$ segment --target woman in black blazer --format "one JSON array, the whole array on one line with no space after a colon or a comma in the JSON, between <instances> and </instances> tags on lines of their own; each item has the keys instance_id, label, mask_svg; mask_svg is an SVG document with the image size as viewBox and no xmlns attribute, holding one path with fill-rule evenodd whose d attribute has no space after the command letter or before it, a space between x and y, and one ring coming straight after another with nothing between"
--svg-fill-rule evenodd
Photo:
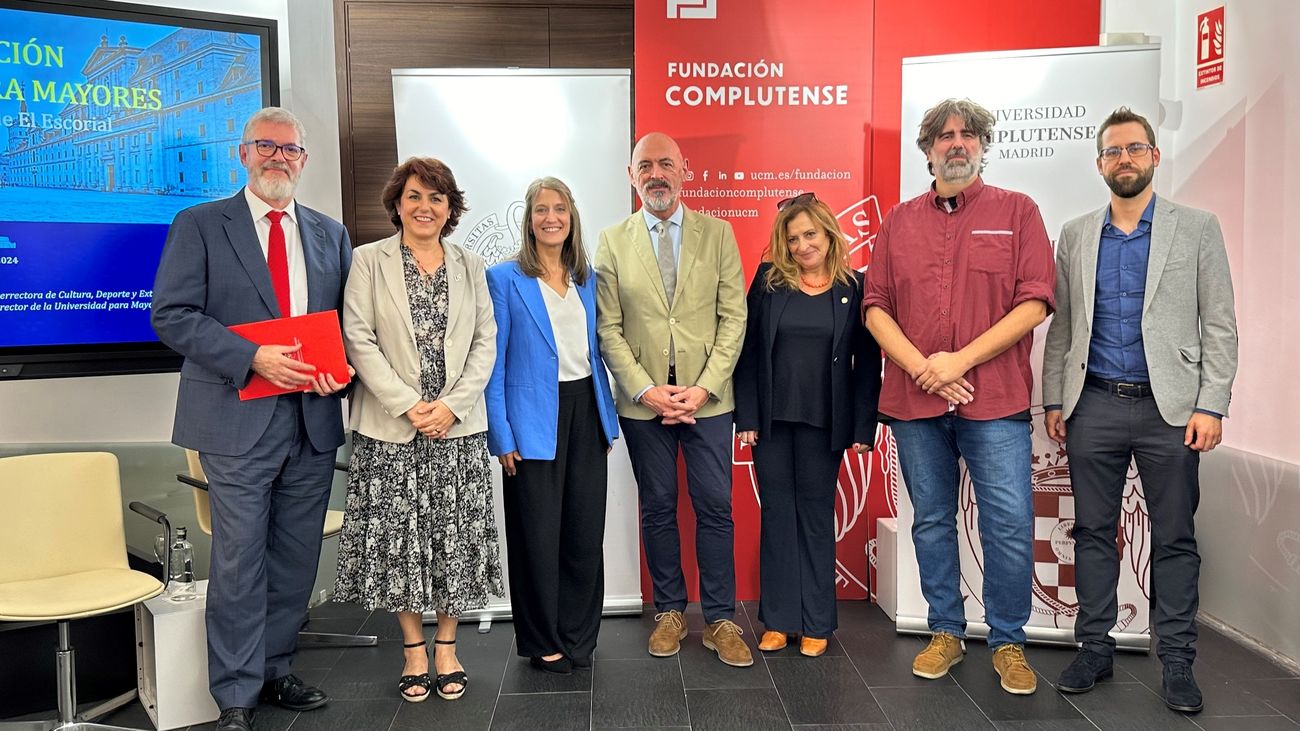
<instances>
[{"instance_id":1,"label":"woman in black blazer","mask_svg":"<svg viewBox=\"0 0 1300 731\"><path fill-rule=\"evenodd\" d=\"M864 276L849 267L846 241L829 207L809 192L780 203L768 247L749 289L747 333L734 377L736 391L735 424L741 443L752 447L761 501L760 574L760 619L767 629L758 647L766 651L783 649L791 635L800 636L800 653L809 656L821 656L836 625L834 512L838 473L843 451L851 447L858 453L870 450L875 440L882 354L859 316Z\"/></svg>"}]
</instances>

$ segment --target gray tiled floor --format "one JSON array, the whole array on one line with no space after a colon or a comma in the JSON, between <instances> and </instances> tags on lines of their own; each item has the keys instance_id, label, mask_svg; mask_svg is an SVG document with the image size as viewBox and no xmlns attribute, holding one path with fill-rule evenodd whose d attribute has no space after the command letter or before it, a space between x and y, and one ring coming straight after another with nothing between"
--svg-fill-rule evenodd
<instances>
[{"instance_id":1,"label":"gray tiled floor","mask_svg":"<svg viewBox=\"0 0 1300 731\"><path fill-rule=\"evenodd\" d=\"M1300 729L1300 678L1207 628L1202 628L1196 671L1206 697L1206 711L1192 717L1166 710L1160 698L1160 664L1154 656L1119 654L1115 678L1084 695L1061 695L1050 684L1074 654L1068 649L1031 647L1026 654L1040 674L1038 693L1027 697L1012 696L1000 690L985 644L970 642L966 659L945 678L931 682L910 675L910 662L923 640L898 634L878 607L862 602L840 603L840 627L825 657L806 659L792 649L764 655L748 670L726 667L700 645L702 620L694 611L687 614L690 634L676 658L652 659L644 649L653 614L604 620L594 668L565 678L540 673L515 656L510 623L499 623L482 636L469 624L461 626L458 653L472 679L466 696L455 702L404 703L397 697L396 680L402 663L396 622L385 613L370 614L347 605L325 605L313 611L312 629L349 632L363 628L384 638L376 648L301 651L296 667L301 675L333 695L324 709L297 715L273 708L260 708L256 726L260 731L386 731L477 729L736 729L742 731L836 729L1016 729L1133 729L1140 731L1167 729ZM117 713L106 722L150 729L149 721L138 704ZM743 604L738 619L752 648L756 642L755 605Z\"/></svg>"}]
</instances>

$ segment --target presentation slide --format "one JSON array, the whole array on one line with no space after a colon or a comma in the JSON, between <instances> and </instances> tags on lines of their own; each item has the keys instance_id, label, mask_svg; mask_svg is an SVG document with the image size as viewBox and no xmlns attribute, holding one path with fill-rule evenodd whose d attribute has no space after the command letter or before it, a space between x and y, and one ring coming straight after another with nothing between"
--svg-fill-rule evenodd
<instances>
[{"instance_id":1,"label":"presentation slide","mask_svg":"<svg viewBox=\"0 0 1300 731\"><path fill-rule=\"evenodd\" d=\"M0 165L0 348L157 342L148 321L154 276L169 223L182 208L235 194L245 178L237 153L244 121L263 104L262 41L256 34L0 8Z\"/></svg>"}]
</instances>

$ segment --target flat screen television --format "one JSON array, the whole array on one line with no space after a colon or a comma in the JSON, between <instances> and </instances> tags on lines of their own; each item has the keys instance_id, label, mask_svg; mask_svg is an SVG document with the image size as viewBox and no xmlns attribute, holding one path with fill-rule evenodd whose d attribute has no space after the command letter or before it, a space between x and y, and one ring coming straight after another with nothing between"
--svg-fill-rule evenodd
<instances>
[{"instance_id":1,"label":"flat screen television","mask_svg":"<svg viewBox=\"0 0 1300 731\"><path fill-rule=\"evenodd\" d=\"M276 21L95 0L0 0L0 175L0 379L160 372L179 369L180 357L158 342L148 320L154 276L168 227L178 210L235 194L246 179L237 153L244 122L259 107L279 103Z\"/></svg>"}]
</instances>

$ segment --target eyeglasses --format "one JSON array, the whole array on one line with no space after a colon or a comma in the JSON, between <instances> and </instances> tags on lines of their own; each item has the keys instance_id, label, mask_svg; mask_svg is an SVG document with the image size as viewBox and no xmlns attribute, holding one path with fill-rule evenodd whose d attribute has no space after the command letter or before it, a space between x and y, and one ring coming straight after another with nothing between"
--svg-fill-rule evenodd
<instances>
[{"instance_id":1,"label":"eyeglasses","mask_svg":"<svg viewBox=\"0 0 1300 731\"><path fill-rule=\"evenodd\" d=\"M781 211L792 205L799 205L808 203L817 200L815 193L811 192L806 192L795 196L784 199L777 203L777 210Z\"/></svg>"},{"instance_id":2,"label":"eyeglasses","mask_svg":"<svg viewBox=\"0 0 1300 731\"><path fill-rule=\"evenodd\" d=\"M279 145L270 140L254 140L241 143L247 145L252 145L260 156L268 158L273 157L277 151L281 151L285 160L290 161L296 161L307 153L304 147L291 143Z\"/></svg>"},{"instance_id":3,"label":"eyeglasses","mask_svg":"<svg viewBox=\"0 0 1300 731\"><path fill-rule=\"evenodd\" d=\"M1135 159L1145 157L1151 150L1156 149L1154 145L1146 143L1135 142L1123 147L1113 146L1102 149L1099 154L1099 158L1109 161L1113 161L1118 159L1122 152L1127 152L1130 158Z\"/></svg>"}]
</instances>

